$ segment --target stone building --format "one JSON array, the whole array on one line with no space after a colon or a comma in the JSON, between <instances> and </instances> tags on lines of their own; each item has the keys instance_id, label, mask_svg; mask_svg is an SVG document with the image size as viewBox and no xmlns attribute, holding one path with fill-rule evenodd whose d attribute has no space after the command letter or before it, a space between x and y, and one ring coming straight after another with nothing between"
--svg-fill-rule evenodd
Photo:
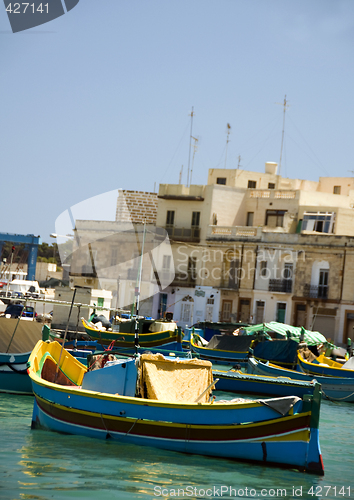
<instances>
[{"instance_id":1,"label":"stone building","mask_svg":"<svg viewBox=\"0 0 354 500\"><path fill-rule=\"evenodd\" d=\"M175 318L181 325L192 324L199 320L250 322L258 323L275 320L320 331L337 343L345 343L348 336L353 338L354 313L353 255L351 249L354 243L354 186L352 178L320 178L318 182L296 179L286 179L277 175L277 164L266 162L265 173L258 173L235 169L209 169L208 184L196 186L160 185L156 225L165 228L170 237L174 260L175 277L171 285L160 294L160 304L171 304Z\"/></svg>"}]
</instances>

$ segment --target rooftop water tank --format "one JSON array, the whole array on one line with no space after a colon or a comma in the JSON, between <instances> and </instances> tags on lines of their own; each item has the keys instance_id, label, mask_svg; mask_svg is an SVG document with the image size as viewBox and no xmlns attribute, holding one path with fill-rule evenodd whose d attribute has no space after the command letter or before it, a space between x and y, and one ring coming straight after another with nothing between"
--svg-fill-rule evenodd
<instances>
[{"instance_id":1,"label":"rooftop water tank","mask_svg":"<svg viewBox=\"0 0 354 500\"><path fill-rule=\"evenodd\" d=\"M274 162L266 162L265 165L265 173L273 175L275 175L277 174L277 170L278 164Z\"/></svg>"}]
</instances>

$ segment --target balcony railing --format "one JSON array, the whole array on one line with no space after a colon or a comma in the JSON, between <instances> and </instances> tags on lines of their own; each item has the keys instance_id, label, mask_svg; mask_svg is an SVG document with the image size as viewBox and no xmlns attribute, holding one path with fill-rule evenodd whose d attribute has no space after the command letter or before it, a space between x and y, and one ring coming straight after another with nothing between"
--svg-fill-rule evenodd
<instances>
[{"instance_id":1,"label":"balcony railing","mask_svg":"<svg viewBox=\"0 0 354 500\"><path fill-rule=\"evenodd\" d=\"M262 234L262 227L246 226L227 226L209 225L207 231L207 240L230 240L244 238L251 239L261 238Z\"/></svg>"},{"instance_id":2,"label":"balcony railing","mask_svg":"<svg viewBox=\"0 0 354 500\"><path fill-rule=\"evenodd\" d=\"M195 273L191 273L184 272L180 273L176 273L171 285L174 286L179 286L183 287L183 286L187 287L191 286L195 286L196 282L196 278Z\"/></svg>"},{"instance_id":3,"label":"balcony railing","mask_svg":"<svg viewBox=\"0 0 354 500\"><path fill-rule=\"evenodd\" d=\"M238 290L239 288L239 283L238 279L237 281L230 279L226 278L226 279L221 278L220 283L220 288L222 288L234 290Z\"/></svg>"},{"instance_id":4,"label":"balcony railing","mask_svg":"<svg viewBox=\"0 0 354 500\"><path fill-rule=\"evenodd\" d=\"M96 269L93 269L91 265L82 265L80 271L80 266L76 266L76 269L74 268L71 269L70 276L79 277L86 277L97 278L97 274L95 270Z\"/></svg>"},{"instance_id":5,"label":"balcony railing","mask_svg":"<svg viewBox=\"0 0 354 500\"><path fill-rule=\"evenodd\" d=\"M166 226L165 228L170 238L170 239L178 241L200 242L200 228L198 227L183 228L171 226Z\"/></svg>"},{"instance_id":6,"label":"balcony railing","mask_svg":"<svg viewBox=\"0 0 354 500\"><path fill-rule=\"evenodd\" d=\"M268 290L272 292L292 293L292 280L290 279L270 279L269 281Z\"/></svg>"},{"instance_id":7,"label":"balcony railing","mask_svg":"<svg viewBox=\"0 0 354 500\"><path fill-rule=\"evenodd\" d=\"M304 286L303 293L304 297L313 298L327 299L328 297L329 288L328 285L322 285L314 286L316 285L305 284Z\"/></svg>"}]
</instances>

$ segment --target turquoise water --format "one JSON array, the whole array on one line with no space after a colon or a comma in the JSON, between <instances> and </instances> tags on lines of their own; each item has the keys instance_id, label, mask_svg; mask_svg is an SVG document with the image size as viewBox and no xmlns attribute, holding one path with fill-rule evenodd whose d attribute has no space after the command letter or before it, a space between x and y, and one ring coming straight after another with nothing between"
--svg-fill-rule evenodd
<instances>
[{"instance_id":1,"label":"turquoise water","mask_svg":"<svg viewBox=\"0 0 354 500\"><path fill-rule=\"evenodd\" d=\"M33 397L0 394L0 500L122 499L179 498L287 498L322 498L339 499L354 498L354 449L353 444L354 404L323 401L321 408L320 439L325 471L325 477L319 477L292 470L287 470L221 459L182 454L149 448L73 436L62 435L42 430L30 430L33 401ZM230 399L237 396L229 394Z\"/></svg>"}]
</instances>

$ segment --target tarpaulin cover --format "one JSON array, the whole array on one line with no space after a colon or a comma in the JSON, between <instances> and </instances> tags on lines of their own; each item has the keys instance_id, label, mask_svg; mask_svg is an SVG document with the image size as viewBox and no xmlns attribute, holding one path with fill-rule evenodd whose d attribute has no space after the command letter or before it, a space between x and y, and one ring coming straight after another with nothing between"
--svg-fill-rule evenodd
<instances>
[{"instance_id":1,"label":"tarpaulin cover","mask_svg":"<svg viewBox=\"0 0 354 500\"><path fill-rule=\"evenodd\" d=\"M229 335L214 335L206 347L208 348L228 351L243 352L247 353L251 343L256 337L252 335L237 336Z\"/></svg>"},{"instance_id":2,"label":"tarpaulin cover","mask_svg":"<svg viewBox=\"0 0 354 500\"><path fill-rule=\"evenodd\" d=\"M258 358L271 361L275 361L281 363L292 363L296 361L297 356L298 342L291 340L275 340L269 341L259 342L253 349L255 358Z\"/></svg>"},{"instance_id":3,"label":"tarpaulin cover","mask_svg":"<svg viewBox=\"0 0 354 500\"><path fill-rule=\"evenodd\" d=\"M24 353L32 351L37 342L42 339L42 325L35 321L20 320L12 318L0 318L0 352L3 353L7 352L16 354L20 353ZM17 323L18 323L17 329L15 330ZM14 331L15 335L13 337Z\"/></svg>"},{"instance_id":4,"label":"tarpaulin cover","mask_svg":"<svg viewBox=\"0 0 354 500\"><path fill-rule=\"evenodd\" d=\"M296 327L289 325L281 323L275 322L270 322L268 323L260 324L242 328L243 333L247 335L251 335L257 333L262 333L263 331L266 335L270 335L266 332L274 332L277 334L277 338L287 338L287 332L289 332L290 339L294 340L299 342L302 331L304 334L304 341L309 345L317 345L323 343L327 343L327 339L321 333L307 330L302 327Z\"/></svg>"},{"instance_id":5,"label":"tarpaulin cover","mask_svg":"<svg viewBox=\"0 0 354 500\"><path fill-rule=\"evenodd\" d=\"M211 362L197 359L180 360L176 359L175 360L165 359L163 355L159 354L143 354L140 359L139 372L139 388L141 396L156 400L170 402L176 402L193 403L213 381L212 366ZM198 402L208 402L212 388L210 388Z\"/></svg>"}]
</instances>

